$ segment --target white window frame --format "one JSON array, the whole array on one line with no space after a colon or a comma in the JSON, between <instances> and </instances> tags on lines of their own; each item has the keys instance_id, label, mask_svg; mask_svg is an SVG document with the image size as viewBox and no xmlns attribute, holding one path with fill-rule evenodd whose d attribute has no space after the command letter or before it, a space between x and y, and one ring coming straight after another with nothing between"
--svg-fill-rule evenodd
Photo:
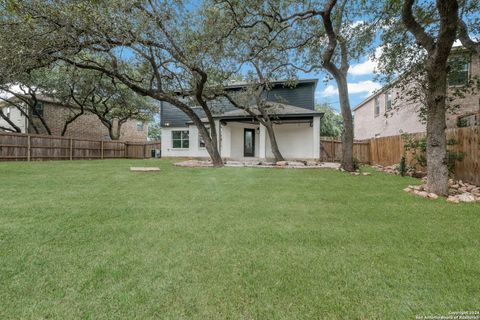
<instances>
[{"instance_id":1,"label":"white window frame","mask_svg":"<svg viewBox=\"0 0 480 320\"><path fill-rule=\"evenodd\" d=\"M378 96L374 98L374 117L378 117L380 114L380 99Z\"/></svg>"},{"instance_id":2,"label":"white window frame","mask_svg":"<svg viewBox=\"0 0 480 320\"><path fill-rule=\"evenodd\" d=\"M391 92L389 91L388 90L385 94L385 112L393 110L392 109L393 101L393 97Z\"/></svg>"},{"instance_id":3,"label":"white window frame","mask_svg":"<svg viewBox=\"0 0 480 320\"><path fill-rule=\"evenodd\" d=\"M172 148L173 149L182 149L186 150L189 149L190 142L189 141L190 136L189 134L189 130L172 130L171 134ZM180 132L180 139L176 138L174 138L174 133L177 133L175 132ZM175 147L174 145L174 141L180 141L180 147ZM188 143L188 147L184 147L184 142L187 141ZM187 135L187 138L184 137L184 133L188 134Z\"/></svg>"}]
</instances>

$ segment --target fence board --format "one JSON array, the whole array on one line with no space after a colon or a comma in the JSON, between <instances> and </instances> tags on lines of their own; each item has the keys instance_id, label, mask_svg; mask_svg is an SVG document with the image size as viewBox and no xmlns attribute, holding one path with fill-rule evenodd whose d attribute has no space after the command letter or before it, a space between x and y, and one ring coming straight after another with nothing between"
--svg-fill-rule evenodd
<instances>
[{"instance_id":1,"label":"fence board","mask_svg":"<svg viewBox=\"0 0 480 320\"><path fill-rule=\"evenodd\" d=\"M320 153L321 155L320 160L330 162L340 162L342 159L342 141L331 138L326 138L322 137L320 141L321 145L321 149ZM353 149L353 156L357 159L362 163L370 163L369 142L358 141L354 142Z\"/></svg>"},{"instance_id":2,"label":"fence board","mask_svg":"<svg viewBox=\"0 0 480 320\"><path fill-rule=\"evenodd\" d=\"M456 128L446 130L446 134L447 140L455 140L456 144L447 146L450 151L462 152L464 156L463 160L456 162L454 177L480 186L480 126L472 126L474 127ZM404 152L404 140L402 136L398 135L367 140L367 142L354 142L354 155L360 162L387 166L399 163L402 156L406 155L407 164L411 166L415 164L417 168L425 170L425 168L420 168L415 162L413 152ZM321 137L321 161L341 161L341 151L342 145L341 141ZM416 133L408 135L413 138L418 139L425 137L426 133Z\"/></svg>"},{"instance_id":3,"label":"fence board","mask_svg":"<svg viewBox=\"0 0 480 320\"><path fill-rule=\"evenodd\" d=\"M104 159L127 158L150 158L152 149L160 149L160 142L133 143L118 141L106 141L86 139L79 139L63 137L0 132L0 161L18 161L41 160L64 160L87 159Z\"/></svg>"}]
</instances>

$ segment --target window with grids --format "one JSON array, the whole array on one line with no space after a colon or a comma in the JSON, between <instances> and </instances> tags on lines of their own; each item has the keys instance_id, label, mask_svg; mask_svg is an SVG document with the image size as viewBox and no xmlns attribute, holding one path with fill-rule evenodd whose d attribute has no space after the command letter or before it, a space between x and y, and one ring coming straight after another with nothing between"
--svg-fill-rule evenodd
<instances>
[{"instance_id":1,"label":"window with grids","mask_svg":"<svg viewBox=\"0 0 480 320\"><path fill-rule=\"evenodd\" d=\"M33 116L38 117L43 117L44 111L44 107L43 103L40 103L40 102L36 104L33 109Z\"/></svg>"},{"instance_id":2,"label":"window with grids","mask_svg":"<svg viewBox=\"0 0 480 320\"><path fill-rule=\"evenodd\" d=\"M189 148L189 131L187 130L183 130L181 131L172 131L172 147L175 148Z\"/></svg>"},{"instance_id":3,"label":"window with grids","mask_svg":"<svg viewBox=\"0 0 480 320\"><path fill-rule=\"evenodd\" d=\"M380 113L380 101L379 97L376 97L374 101L374 116L377 117Z\"/></svg>"},{"instance_id":4,"label":"window with grids","mask_svg":"<svg viewBox=\"0 0 480 320\"><path fill-rule=\"evenodd\" d=\"M386 94L385 92L385 107L386 111L390 111L392 108L392 96L391 92L387 92Z\"/></svg>"},{"instance_id":5,"label":"window with grids","mask_svg":"<svg viewBox=\"0 0 480 320\"><path fill-rule=\"evenodd\" d=\"M460 86L467 85L469 80L469 60L465 57L458 57L452 58L449 62L450 70L448 76L448 84L451 86Z\"/></svg>"}]
</instances>

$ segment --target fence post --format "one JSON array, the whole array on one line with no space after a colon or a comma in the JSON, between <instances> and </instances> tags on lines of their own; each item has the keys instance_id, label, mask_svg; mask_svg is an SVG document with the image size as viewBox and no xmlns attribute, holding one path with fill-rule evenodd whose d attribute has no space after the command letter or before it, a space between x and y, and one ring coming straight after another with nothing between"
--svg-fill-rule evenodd
<instances>
[{"instance_id":1,"label":"fence post","mask_svg":"<svg viewBox=\"0 0 480 320\"><path fill-rule=\"evenodd\" d=\"M335 143L333 139L335 138L331 137L332 153L332 162L335 162L335 151L336 147Z\"/></svg>"},{"instance_id":2,"label":"fence post","mask_svg":"<svg viewBox=\"0 0 480 320\"><path fill-rule=\"evenodd\" d=\"M146 151L146 144L144 144L143 149L143 158L146 159L147 158Z\"/></svg>"},{"instance_id":3,"label":"fence post","mask_svg":"<svg viewBox=\"0 0 480 320\"><path fill-rule=\"evenodd\" d=\"M104 142L105 141L101 140L101 158L103 161L104 157Z\"/></svg>"},{"instance_id":4,"label":"fence post","mask_svg":"<svg viewBox=\"0 0 480 320\"><path fill-rule=\"evenodd\" d=\"M27 137L27 161L31 161L31 137L29 134Z\"/></svg>"},{"instance_id":5,"label":"fence post","mask_svg":"<svg viewBox=\"0 0 480 320\"><path fill-rule=\"evenodd\" d=\"M69 156L70 160L73 160L73 140L74 139L70 138L70 148L69 152L70 150Z\"/></svg>"}]
</instances>

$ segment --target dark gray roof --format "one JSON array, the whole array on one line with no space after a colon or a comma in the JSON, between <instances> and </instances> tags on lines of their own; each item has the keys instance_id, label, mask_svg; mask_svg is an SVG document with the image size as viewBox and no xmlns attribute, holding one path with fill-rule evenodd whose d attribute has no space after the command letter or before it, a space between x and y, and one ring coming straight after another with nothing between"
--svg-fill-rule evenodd
<instances>
[{"instance_id":1,"label":"dark gray roof","mask_svg":"<svg viewBox=\"0 0 480 320\"><path fill-rule=\"evenodd\" d=\"M283 117L281 116L320 116L324 113L318 111L294 106L280 103L274 103L270 102L268 108L266 108L268 115ZM251 115L247 111L239 109L235 109L237 110L228 111L220 114L214 115L214 118L221 119L244 118L251 118ZM252 106L248 108L257 115L261 114L257 106ZM205 122L209 120L206 118L200 119Z\"/></svg>"},{"instance_id":2,"label":"dark gray roof","mask_svg":"<svg viewBox=\"0 0 480 320\"><path fill-rule=\"evenodd\" d=\"M295 87L284 86L284 82L278 81L271 90L265 92L264 98L268 101L279 103L311 110L314 110L315 103L314 99L315 95L315 88L317 83L317 79L299 79ZM162 127L184 127L192 120L178 108L163 101L161 109L161 121ZM237 109L227 101L221 99L217 102L211 102L215 109L211 112L215 114L221 114L230 111L234 111ZM244 84L240 82L238 83L233 83L228 87L232 90L239 90ZM201 108L194 108L194 110L201 118L206 116Z\"/></svg>"}]
</instances>

